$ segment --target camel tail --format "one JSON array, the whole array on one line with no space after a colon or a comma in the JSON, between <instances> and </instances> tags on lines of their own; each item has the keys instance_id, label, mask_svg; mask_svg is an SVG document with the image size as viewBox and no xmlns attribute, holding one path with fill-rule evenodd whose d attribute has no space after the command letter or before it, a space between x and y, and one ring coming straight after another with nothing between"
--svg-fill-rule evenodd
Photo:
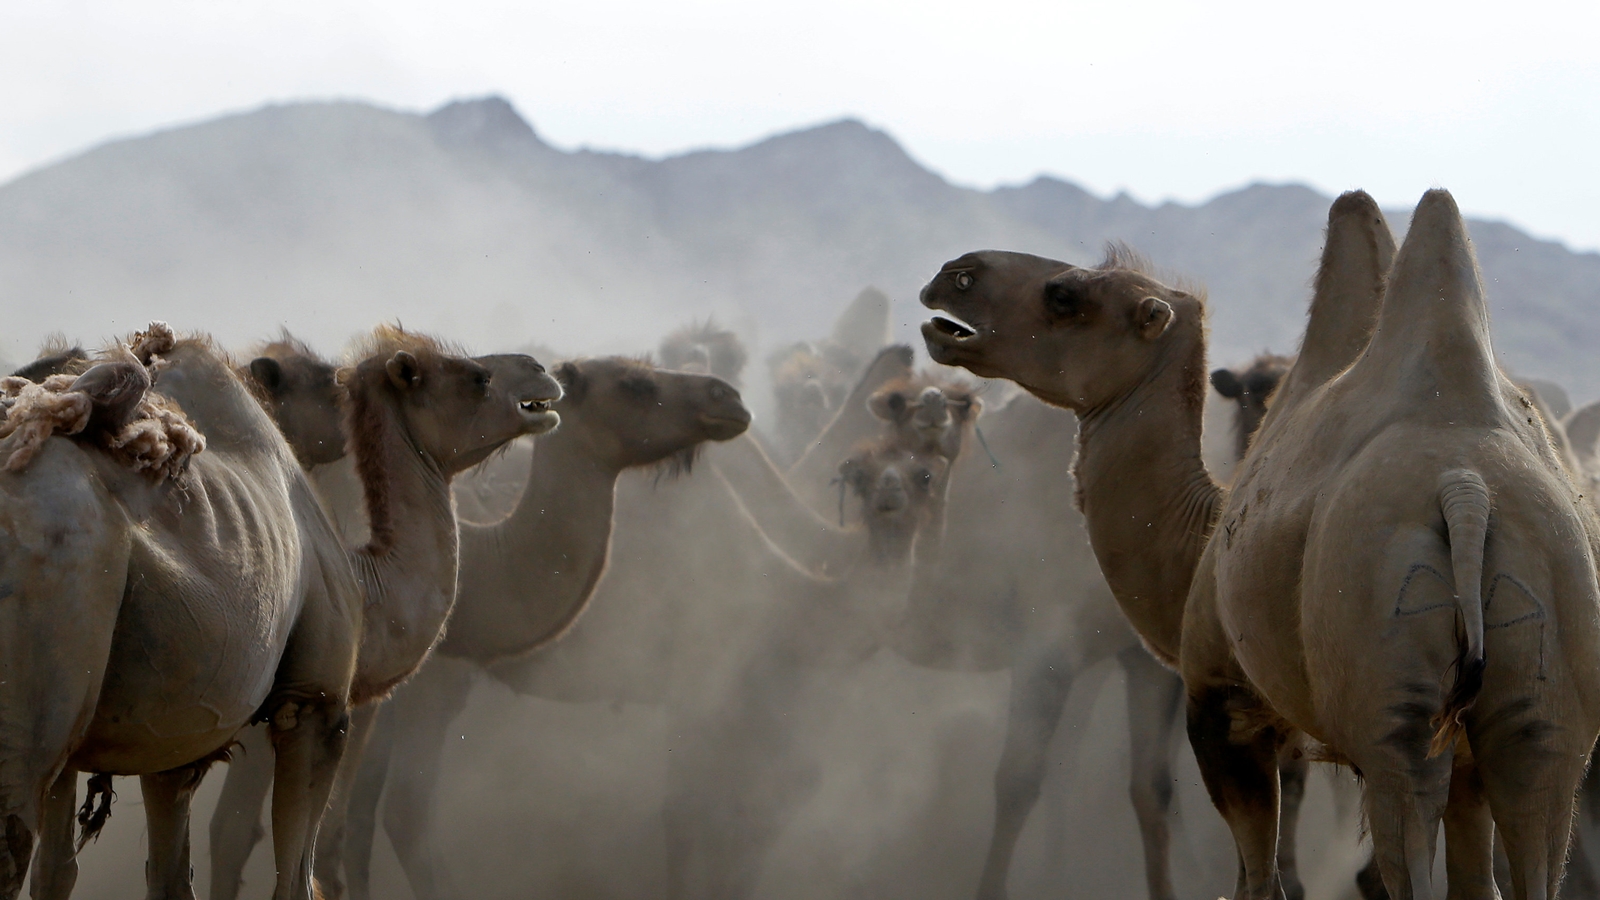
<instances>
[{"instance_id":1,"label":"camel tail","mask_svg":"<svg viewBox=\"0 0 1600 900\"><path fill-rule=\"evenodd\" d=\"M1446 524L1460 625L1460 649L1455 665L1455 679L1439 712L1432 721L1435 730L1428 756L1437 756L1452 747L1464 728L1463 718L1471 708L1482 688L1485 665L1483 609L1481 595L1484 557L1490 509L1490 497L1487 485L1478 473L1464 469L1443 472L1439 481L1439 501Z\"/></svg>"},{"instance_id":2,"label":"camel tail","mask_svg":"<svg viewBox=\"0 0 1600 900\"><path fill-rule=\"evenodd\" d=\"M76 842L76 852L81 852L85 845L97 838L110 816L111 804L116 794L112 788L112 775L108 773L99 773L92 776L88 781L86 798L77 814L77 821L80 827L80 833Z\"/></svg>"}]
</instances>

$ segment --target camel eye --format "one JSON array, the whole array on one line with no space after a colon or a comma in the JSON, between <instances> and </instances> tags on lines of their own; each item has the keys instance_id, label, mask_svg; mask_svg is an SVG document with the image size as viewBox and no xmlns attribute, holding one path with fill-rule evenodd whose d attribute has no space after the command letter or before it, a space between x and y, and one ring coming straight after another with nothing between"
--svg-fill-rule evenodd
<instances>
[{"instance_id":1,"label":"camel eye","mask_svg":"<svg viewBox=\"0 0 1600 900\"><path fill-rule=\"evenodd\" d=\"M955 277L956 286L961 290L966 290L970 288L973 283L973 279L970 273L966 272L958 272Z\"/></svg>"},{"instance_id":2,"label":"camel eye","mask_svg":"<svg viewBox=\"0 0 1600 900\"><path fill-rule=\"evenodd\" d=\"M487 390L491 380L491 375L485 372L479 372L474 375L474 385L481 390Z\"/></svg>"}]
</instances>

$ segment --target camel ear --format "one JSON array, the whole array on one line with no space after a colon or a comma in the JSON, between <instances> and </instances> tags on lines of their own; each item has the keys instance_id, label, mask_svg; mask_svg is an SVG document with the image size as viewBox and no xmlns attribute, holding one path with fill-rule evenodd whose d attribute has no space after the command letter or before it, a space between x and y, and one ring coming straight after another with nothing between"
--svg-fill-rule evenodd
<instances>
[{"instance_id":1,"label":"camel ear","mask_svg":"<svg viewBox=\"0 0 1600 900\"><path fill-rule=\"evenodd\" d=\"M890 422L900 422L904 418L907 406L907 402L904 393L898 390L881 391L871 396L868 401L868 408L877 418Z\"/></svg>"},{"instance_id":2,"label":"camel ear","mask_svg":"<svg viewBox=\"0 0 1600 900\"><path fill-rule=\"evenodd\" d=\"M1230 399L1237 399L1244 394L1244 386L1235 374L1230 369L1220 368L1213 371L1210 376L1211 385L1224 397Z\"/></svg>"},{"instance_id":3,"label":"camel ear","mask_svg":"<svg viewBox=\"0 0 1600 900\"><path fill-rule=\"evenodd\" d=\"M249 363L249 370L253 379L270 394L276 395L282 387L282 368L278 361L269 357L258 357Z\"/></svg>"},{"instance_id":4,"label":"camel ear","mask_svg":"<svg viewBox=\"0 0 1600 900\"><path fill-rule=\"evenodd\" d=\"M421 385L422 379L422 370L419 362L414 355L406 351L402 350L396 352L386 363L386 371L392 383L397 387L403 389L413 389Z\"/></svg>"},{"instance_id":5,"label":"camel ear","mask_svg":"<svg viewBox=\"0 0 1600 900\"><path fill-rule=\"evenodd\" d=\"M1148 297L1140 302L1135 320L1141 336L1147 340L1153 340L1163 334L1174 318L1174 311L1168 303L1156 297Z\"/></svg>"},{"instance_id":6,"label":"camel ear","mask_svg":"<svg viewBox=\"0 0 1600 900\"><path fill-rule=\"evenodd\" d=\"M571 404L580 403L586 393L587 386L587 380L575 363L568 361L561 364L553 374L562 387L565 400Z\"/></svg>"}]
</instances>

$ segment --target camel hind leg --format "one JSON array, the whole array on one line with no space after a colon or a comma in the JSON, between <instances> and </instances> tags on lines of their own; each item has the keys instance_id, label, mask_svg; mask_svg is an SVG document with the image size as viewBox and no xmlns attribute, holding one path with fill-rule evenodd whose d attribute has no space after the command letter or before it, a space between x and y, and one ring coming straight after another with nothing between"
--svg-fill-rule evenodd
<instances>
[{"instance_id":1,"label":"camel hind leg","mask_svg":"<svg viewBox=\"0 0 1600 900\"><path fill-rule=\"evenodd\" d=\"M255 847L266 835L261 823L262 812L272 785L273 767L272 747L266 726L251 726L239 732L238 743L229 762L225 782L210 823L211 900L236 900L243 885L243 872Z\"/></svg>"},{"instance_id":2,"label":"camel hind leg","mask_svg":"<svg viewBox=\"0 0 1600 900\"><path fill-rule=\"evenodd\" d=\"M1465 741L1460 741L1456 749L1444 821L1449 900L1467 900L1471 898L1498 899L1494 867L1494 825L1481 777Z\"/></svg>"},{"instance_id":3,"label":"camel hind leg","mask_svg":"<svg viewBox=\"0 0 1600 900\"><path fill-rule=\"evenodd\" d=\"M1504 842L1509 864L1511 893L1518 900L1551 900L1556 896L1567 858L1574 812L1574 797L1583 777L1590 742L1589 729L1555 724L1529 701L1493 705L1482 700L1471 733L1487 797Z\"/></svg>"},{"instance_id":4,"label":"camel hind leg","mask_svg":"<svg viewBox=\"0 0 1600 900\"><path fill-rule=\"evenodd\" d=\"M1350 757L1366 781L1364 800L1378 869L1388 896L1396 900L1427 900L1432 897L1432 870L1439 826L1446 810L1455 762L1451 749L1432 757L1428 756L1435 729L1432 722L1442 700L1437 685L1418 682L1399 688L1401 699L1371 711L1365 719L1378 724L1378 731L1356 745L1361 749ZM1472 817L1467 815L1454 821L1457 826L1472 825ZM1380 703L1393 696L1377 691L1372 696ZM1468 813L1461 804L1457 812Z\"/></svg>"}]
</instances>

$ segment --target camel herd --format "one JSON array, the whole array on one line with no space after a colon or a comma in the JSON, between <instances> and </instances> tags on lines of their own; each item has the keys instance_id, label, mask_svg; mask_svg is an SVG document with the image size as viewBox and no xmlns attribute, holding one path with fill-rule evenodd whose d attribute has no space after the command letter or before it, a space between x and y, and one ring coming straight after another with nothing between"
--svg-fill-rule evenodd
<instances>
[{"instance_id":1,"label":"camel herd","mask_svg":"<svg viewBox=\"0 0 1600 900\"><path fill-rule=\"evenodd\" d=\"M910 349L888 343L888 297L864 291L827 340L784 347L770 360L779 414L759 437L739 391L747 358L739 339L707 322L668 336L654 358L579 358L547 368L528 354L472 356L436 338L381 325L333 364L286 334L238 361L202 334L178 335L162 322L96 353L56 343L0 384L0 896L70 897L82 846L110 824L113 776L139 776L147 823L147 897L194 898L189 806L210 767L228 763L210 829L212 900L247 896L246 860L270 836L278 900L373 896L371 855L381 827L420 900L465 896L437 839L446 736L481 678L548 701L653 704L676 739L666 762L664 898L753 897L766 856L819 778L789 719L810 685L884 652L930 670L1010 673L1009 707L978 898L1004 900L1016 847L1046 778L1050 745L1079 676L1113 659L1126 674L1132 798L1150 900L1178 897L1168 861L1178 710L1205 785L1237 848L1236 900L1299 900L1295 824L1313 760L1355 771L1374 853L1358 881L1364 898L1436 896L1434 852L1442 823L1449 897L1555 898L1571 855L1568 896L1596 890L1573 814L1600 723L1600 586L1596 574L1596 405L1559 418L1495 363L1483 284L1455 201L1437 189L1424 196L1398 249L1375 202L1359 191L1334 201L1300 352L1208 373L1205 295L1162 279L1121 246L1094 268L1000 250L969 253L944 265L922 291L927 353L947 369L915 371ZM1236 469L1226 487L1206 467L1201 427L1208 387L1236 406Z\"/></svg>"}]
</instances>

